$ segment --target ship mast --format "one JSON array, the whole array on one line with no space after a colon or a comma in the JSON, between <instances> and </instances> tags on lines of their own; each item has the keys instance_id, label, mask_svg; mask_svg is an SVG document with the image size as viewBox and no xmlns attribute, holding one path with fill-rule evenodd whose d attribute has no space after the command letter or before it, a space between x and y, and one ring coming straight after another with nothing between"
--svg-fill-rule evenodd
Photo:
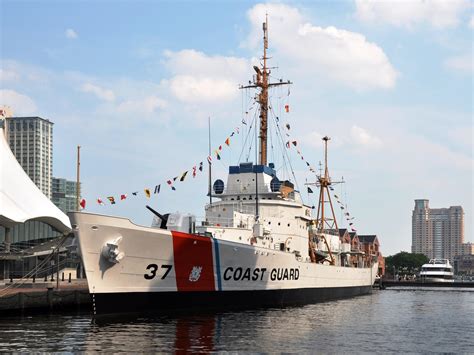
<instances>
[{"instance_id":1,"label":"ship mast","mask_svg":"<svg viewBox=\"0 0 474 355\"><path fill-rule=\"evenodd\" d=\"M267 13L265 22L263 24L263 54L261 67L255 66L253 67L256 72L256 76L254 76L253 81L248 85L244 86L240 86L240 89L253 88L260 88L260 91L257 96L257 101L260 107L260 123L259 142L260 140L259 149L259 158L258 165L267 165L267 147L268 125L268 100L269 102L268 89L271 87L291 84L290 81L283 82L281 78L279 82L271 83L269 81L269 77L271 72L267 66L267 58L268 40L268 15Z\"/></svg>"},{"instance_id":2,"label":"ship mast","mask_svg":"<svg viewBox=\"0 0 474 355\"><path fill-rule=\"evenodd\" d=\"M309 185L315 185L319 187L319 200L317 212L317 217L315 222L317 234L325 243L329 254L329 262L334 265L335 261L328 243L324 234L333 231L339 236L339 231L329 189L329 186L339 182L333 182L329 176L328 161L328 141L331 139L327 136L322 138L324 142L324 174L321 172L316 183L306 184ZM331 212L326 214L326 205L328 204ZM315 258L313 254L311 259Z\"/></svg>"}]
</instances>

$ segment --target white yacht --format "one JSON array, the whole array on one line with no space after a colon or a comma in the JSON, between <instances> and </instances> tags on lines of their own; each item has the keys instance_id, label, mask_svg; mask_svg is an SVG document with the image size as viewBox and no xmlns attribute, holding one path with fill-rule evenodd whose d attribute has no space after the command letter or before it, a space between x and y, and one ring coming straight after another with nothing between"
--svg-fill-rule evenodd
<instances>
[{"instance_id":1,"label":"white yacht","mask_svg":"<svg viewBox=\"0 0 474 355\"><path fill-rule=\"evenodd\" d=\"M454 275L453 268L448 259L432 259L426 264L422 265L420 273L420 279L425 282L453 282L453 277Z\"/></svg>"}]
</instances>

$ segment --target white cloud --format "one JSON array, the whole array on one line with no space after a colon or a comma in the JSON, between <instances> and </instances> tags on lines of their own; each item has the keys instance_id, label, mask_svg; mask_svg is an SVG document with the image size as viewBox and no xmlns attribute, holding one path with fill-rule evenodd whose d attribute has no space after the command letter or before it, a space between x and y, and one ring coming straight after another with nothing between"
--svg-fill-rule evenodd
<instances>
[{"instance_id":1,"label":"white cloud","mask_svg":"<svg viewBox=\"0 0 474 355\"><path fill-rule=\"evenodd\" d=\"M154 96L149 96L142 99L134 100L127 100L121 103L117 107L117 111L121 113L131 114L135 114L135 115L140 113L145 114L150 114L154 113L158 109L164 109L166 106L166 101L158 97Z\"/></svg>"},{"instance_id":2,"label":"white cloud","mask_svg":"<svg viewBox=\"0 0 474 355\"><path fill-rule=\"evenodd\" d=\"M232 81L224 79L204 78L199 78L191 76L182 75L173 77L169 82L171 90L178 99L184 102L196 103L201 101L205 101L209 102L221 100L229 100L234 98L237 96L238 92L236 83Z\"/></svg>"},{"instance_id":3,"label":"white cloud","mask_svg":"<svg viewBox=\"0 0 474 355\"><path fill-rule=\"evenodd\" d=\"M184 50L177 52L165 51L165 57L166 59L165 64L174 76L170 79L162 82L168 84L175 97L184 102L195 103L203 101L228 101L238 96L237 84L244 76L249 67L250 62L243 58L219 56L209 56L201 52L193 50Z\"/></svg>"},{"instance_id":4,"label":"white cloud","mask_svg":"<svg viewBox=\"0 0 474 355\"><path fill-rule=\"evenodd\" d=\"M19 77L18 73L12 70L4 69L0 69L0 81L13 81L18 79Z\"/></svg>"},{"instance_id":5,"label":"white cloud","mask_svg":"<svg viewBox=\"0 0 474 355\"><path fill-rule=\"evenodd\" d=\"M90 83L86 83L81 86L80 90L87 93L91 93L93 94L100 99L106 101L114 101L115 99L115 95L113 91L109 89L105 89L99 86Z\"/></svg>"},{"instance_id":6,"label":"white cloud","mask_svg":"<svg viewBox=\"0 0 474 355\"><path fill-rule=\"evenodd\" d=\"M10 107L14 113L14 114L19 116L24 115L28 115L36 113L37 107L33 100L29 97L25 95L19 93L13 90L0 90L0 106L6 105Z\"/></svg>"},{"instance_id":7,"label":"white cloud","mask_svg":"<svg viewBox=\"0 0 474 355\"><path fill-rule=\"evenodd\" d=\"M370 42L361 34L337 28L332 26L322 27L309 23L299 10L286 5L278 4L258 4L249 11L248 15L252 28L248 38L242 45L257 50L261 50L259 40L262 35L262 23L265 18L265 14L269 13L269 37L271 52L280 60L286 61L285 66L298 69L303 78L318 75L359 90L382 88L387 89L394 87L396 82L397 74L383 50L374 43Z\"/></svg>"},{"instance_id":8,"label":"white cloud","mask_svg":"<svg viewBox=\"0 0 474 355\"><path fill-rule=\"evenodd\" d=\"M70 28L66 30L65 33L66 38L71 39L76 39L78 38L78 34L72 29Z\"/></svg>"},{"instance_id":9,"label":"white cloud","mask_svg":"<svg viewBox=\"0 0 474 355\"><path fill-rule=\"evenodd\" d=\"M366 130L356 125L353 125L350 133L353 140L356 144L366 147L378 147L382 145L382 141L377 137L371 134Z\"/></svg>"},{"instance_id":10,"label":"white cloud","mask_svg":"<svg viewBox=\"0 0 474 355\"><path fill-rule=\"evenodd\" d=\"M468 53L468 54L456 56L449 58L445 61L445 65L449 68L458 71L468 73L473 73L474 69L473 59L471 53Z\"/></svg>"},{"instance_id":11,"label":"white cloud","mask_svg":"<svg viewBox=\"0 0 474 355\"><path fill-rule=\"evenodd\" d=\"M469 21L468 25L471 29L474 28L474 15L471 15L470 21Z\"/></svg>"},{"instance_id":12,"label":"white cloud","mask_svg":"<svg viewBox=\"0 0 474 355\"><path fill-rule=\"evenodd\" d=\"M361 0L355 0L356 6L356 17L363 22L372 23L387 23L394 26L411 28L415 25L423 23L428 23L436 28L441 28L454 27L460 22L460 18L464 11L469 8L469 0L413 0L399 1Z\"/></svg>"}]
</instances>

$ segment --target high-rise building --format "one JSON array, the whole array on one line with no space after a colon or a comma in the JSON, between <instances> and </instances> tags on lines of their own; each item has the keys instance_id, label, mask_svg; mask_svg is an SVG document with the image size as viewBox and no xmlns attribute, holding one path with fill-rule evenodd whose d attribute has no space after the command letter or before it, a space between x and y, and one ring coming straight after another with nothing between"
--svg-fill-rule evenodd
<instances>
[{"instance_id":1,"label":"high-rise building","mask_svg":"<svg viewBox=\"0 0 474 355\"><path fill-rule=\"evenodd\" d=\"M53 123L48 120L38 117L8 117L6 125L7 135L7 140L13 153L20 164L31 179L50 200L52 196L51 190L52 176L53 152Z\"/></svg>"},{"instance_id":2,"label":"high-rise building","mask_svg":"<svg viewBox=\"0 0 474 355\"><path fill-rule=\"evenodd\" d=\"M464 255L474 255L474 243L469 242L467 243L462 244L462 250L461 254Z\"/></svg>"},{"instance_id":3,"label":"high-rise building","mask_svg":"<svg viewBox=\"0 0 474 355\"><path fill-rule=\"evenodd\" d=\"M71 181L61 178L57 178L53 177L52 182L52 202L60 209L65 213L77 210L76 199L77 188L77 184L75 181Z\"/></svg>"},{"instance_id":4,"label":"high-rise building","mask_svg":"<svg viewBox=\"0 0 474 355\"><path fill-rule=\"evenodd\" d=\"M412 253L421 253L425 255L429 258L444 258L453 261L454 256L462 254L462 245L464 241L464 213L461 206L452 206L448 208L439 208L433 209L429 208L429 200L423 199L415 200L415 207L412 214Z\"/></svg>"},{"instance_id":5,"label":"high-rise building","mask_svg":"<svg viewBox=\"0 0 474 355\"><path fill-rule=\"evenodd\" d=\"M52 140L52 129L53 123L48 120L38 117L11 117L8 114L4 125L7 141L15 157L29 177L48 198L51 199L52 165ZM24 242L52 238L61 234L54 230L51 226L39 221L28 221L24 223L17 225L11 229L11 238L13 243ZM4 241L5 236L3 230L0 230L0 243Z\"/></svg>"}]
</instances>

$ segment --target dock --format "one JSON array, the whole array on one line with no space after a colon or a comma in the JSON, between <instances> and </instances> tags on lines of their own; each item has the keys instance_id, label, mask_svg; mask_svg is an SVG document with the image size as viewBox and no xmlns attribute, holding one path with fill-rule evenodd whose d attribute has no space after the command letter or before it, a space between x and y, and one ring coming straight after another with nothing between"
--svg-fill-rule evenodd
<instances>
[{"instance_id":1,"label":"dock","mask_svg":"<svg viewBox=\"0 0 474 355\"><path fill-rule=\"evenodd\" d=\"M474 288L474 281L470 281L464 280L465 281L457 280L450 282L429 282L418 280L400 280L402 281L394 280L387 280L383 279L382 282L382 288L397 287L433 287L456 288Z\"/></svg>"},{"instance_id":2,"label":"dock","mask_svg":"<svg viewBox=\"0 0 474 355\"><path fill-rule=\"evenodd\" d=\"M27 283L23 284L19 287L14 287L8 283L0 286L0 314L19 314L31 311L52 312L68 310L87 310L91 309L91 299L86 281L78 281L71 283L60 283L59 289L55 283Z\"/></svg>"}]
</instances>

